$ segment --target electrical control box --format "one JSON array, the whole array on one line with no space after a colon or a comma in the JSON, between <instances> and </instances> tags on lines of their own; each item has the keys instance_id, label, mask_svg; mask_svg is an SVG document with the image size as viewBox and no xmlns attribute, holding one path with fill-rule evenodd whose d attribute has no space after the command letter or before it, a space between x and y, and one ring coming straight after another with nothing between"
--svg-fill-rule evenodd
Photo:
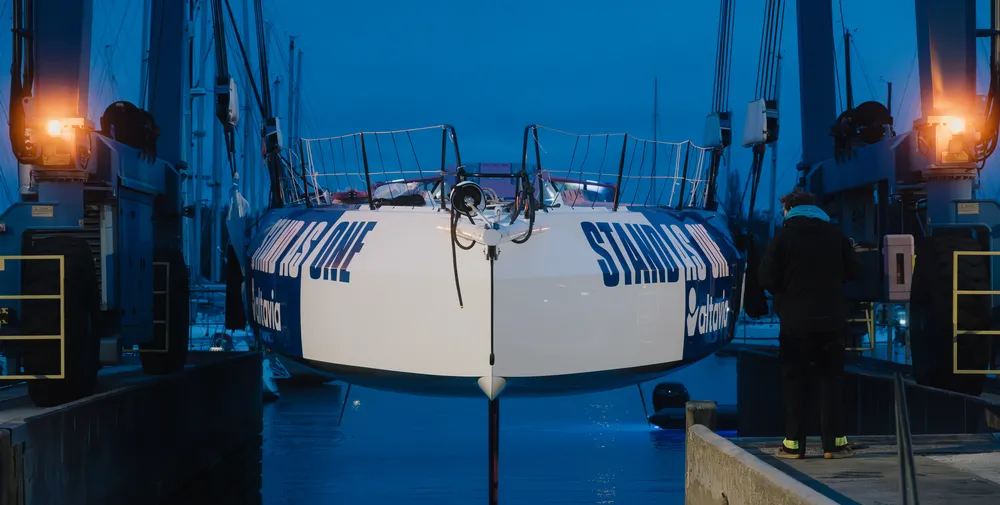
<instances>
[{"instance_id":1,"label":"electrical control box","mask_svg":"<svg viewBox=\"0 0 1000 505\"><path fill-rule=\"evenodd\" d=\"M914 245L913 235L903 234L884 236L883 249L885 264L884 270L886 275L887 297L888 301L909 301L913 269Z\"/></svg>"},{"instance_id":2,"label":"electrical control box","mask_svg":"<svg viewBox=\"0 0 1000 505\"><path fill-rule=\"evenodd\" d=\"M768 101L761 99L749 103L746 118L742 144L744 148L759 144L769 144L777 140L778 130L778 116L777 103L774 101Z\"/></svg>"},{"instance_id":3,"label":"electrical control box","mask_svg":"<svg viewBox=\"0 0 1000 505\"><path fill-rule=\"evenodd\" d=\"M704 146L715 149L723 149L729 146L732 141L731 112L723 112L713 113L707 116L706 122Z\"/></svg>"}]
</instances>

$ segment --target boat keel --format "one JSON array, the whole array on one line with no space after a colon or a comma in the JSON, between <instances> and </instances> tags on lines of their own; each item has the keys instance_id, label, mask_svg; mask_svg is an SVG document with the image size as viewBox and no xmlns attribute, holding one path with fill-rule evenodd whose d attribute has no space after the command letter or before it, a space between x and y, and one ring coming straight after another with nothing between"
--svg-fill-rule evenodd
<instances>
[{"instance_id":1,"label":"boat keel","mask_svg":"<svg viewBox=\"0 0 1000 505\"><path fill-rule=\"evenodd\" d=\"M498 494L499 478L498 469L499 447L499 428L500 402L499 398L493 398L488 401L489 405L488 419L489 427L489 448L488 452L489 464L489 505L498 505Z\"/></svg>"}]
</instances>

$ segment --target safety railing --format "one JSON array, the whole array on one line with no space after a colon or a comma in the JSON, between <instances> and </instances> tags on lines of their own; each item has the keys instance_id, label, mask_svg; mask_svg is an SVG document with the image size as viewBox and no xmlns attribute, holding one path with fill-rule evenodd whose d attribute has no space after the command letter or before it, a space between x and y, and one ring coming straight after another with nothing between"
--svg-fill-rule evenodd
<instances>
[{"instance_id":1,"label":"safety railing","mask_svg":"<svg viewBox=\"0 0 1000 505\"><path fill-rule=\"evenodd\" d=\"M0 341L49 341L58 340L60 348L60 368L58 374L8 375L3 376L2 379L9 380L54 379L65 379L65 258L61 255L49 255L25 256L16 255L12 256L0 256L0 271L5 270L6 261L58 261L59 283L59 294L48 294L14 295L6 294L0 295L0 300L59 300L59 334L53 335L0 335ZM8 324L9 311L0 312L0 327Z\"/></svg>"},{"instance_id":2,"label":"safety railing","mask_svg":"<svg viewBox=\"0 0 1000 505\"><path fill-rule=\"evenodd\" d=\"M998 374L998 369L959 369L959 335L1000 336L1000 330L960 330L958 318L959 310L959 296L993 296L1000 295L1000 290L960 290L958 285L959 273L959 257L964 256L984 256L989 257L1000 256L1000 251L961 251L955 250L953 254L952 283L952 310L953 374L981 375Z\"/></svg>"},{"instance_id":3,"label":"safety railing","mask_svg":"<svg viewBox=\"0 0 1000 505\"><path fill-rule=\"evenodd\" d=\"M901 373L897 371L893 374L895 410L895 426L897 445L898 466L900 473L900 491L903 505L915 505L919 503L917 491L917 484L915 462L910 425L910 418L906 398L905 385Z\"/></svg>"},{"instance_id":4,"label":"safety railing","mask_svg":"<svg viewBox=\"0 0 1000 505\"><path fill-rule=\"evenodd\" d=\"M154 335L158 335L158 330L162 328L162 332L164 345L162 349L156 348L145 348L139 347L138 352L163 353L169 352L170 334L170 262L153 262L154 288L153 294L154 302L154 314L158 312L155 308L157 303L162 301L162 309L163 319L156 319L154 315L153 326ZM162 282L157 281L162 278Z\"/></svg>"},{"instance_id":5,"label":"safety railing","mask_svg":"<svg viewBox=\"0 0 1000 505\"><path fill-rule=\"evenodd\" d=\"M332 137L300 139L299 147L300 168L295 186L300 187L304 193L297 199L308 206L316 202L348 201L353 199L366 200L372 209L376 208L375 200L377 190L390 199L397 197L397 188L389 183L415 180L438 179L442 181L448 165L462 166L456 130L450 124L427 127L386 131L361 132Z\"/></svg>"},{"instance_id":6,"label":"safety railing","mask_svg":"<svg viewBox=\"0 0 1000 505\"><path fill-rule=\"evenodd\" d=\"M232 331L226 328L225 314L226 290L224 285L200 285L192 287L189 291L189 324L190 332L189 349L201 351L231 351L254 350L256 346L256 342L248 325L242 329Z\"/></svg>"},{"instance_id":7,"label":"safety railing","mask_svg":"<svg viewBox=\"0 0 1000 505\"><path fill-rule=\"evenodd\" d=\"M559 202L570 207L585 206L597 207L609 204L615 211L620 204L632 207L652 207L705 209L714 206L717 164L714 157L720 155L720 151L698 146L689 141L669 142L637 138L626 133L578 134L538 125L531 125L525 128L522 161L525 166L532 160L538 168L539 178L544 174L566 181L613 187L615 192L610 200L596 195L589 198L576 198L575 188L570 202ZM541 192L538 199L545 204L554 203ZM551 135L544 140L539 133L543 131ZM539 179L539 188L544 187Z\"/></svg>"},{"instance_id":8,"label":"safety railing","mask_svg":"<svg viewBox=\"0 0 1000 505\"><path fill-rule=\"evenodd\" d=\"M860 323L865 323L867 331L869 347L846 347L845 350L851 351L874 352L876 347L876 331L873 304L869 302L862 303L865 318L852 318L847 320L849 325Z\"/></svg>"},{"instance_id":9,"label":"safety railing","mask_svg":"<svg viewBox=\"0 0 1000 505\"><path fill-rule=\"evenodd\" d=\"M519 171L532 171L531 177L537 181L538 200L544 206L558 203L568 206L628 206L705 209L714 207L718 150L698 146L689 141L670 142L642 139L626 134L575 134L538 125L530 125L524 129L522 156ZM448 125L377 132L362 132L333 137L301 139L298 148L297 173L288 175L283 182L286 201L308 205L320 202L367 202L374 210L378 205L375 200L394 200L400 190L423 194L429 193L444 208L446 177L474 176L463 166L455 129ZM402 188L390 183L418 183L430 180L441 185ZM551 141L540 138L540 130L552 134ZM430 142L419 142L419 136L437 138Z\"/></svg>"}]
</instances>

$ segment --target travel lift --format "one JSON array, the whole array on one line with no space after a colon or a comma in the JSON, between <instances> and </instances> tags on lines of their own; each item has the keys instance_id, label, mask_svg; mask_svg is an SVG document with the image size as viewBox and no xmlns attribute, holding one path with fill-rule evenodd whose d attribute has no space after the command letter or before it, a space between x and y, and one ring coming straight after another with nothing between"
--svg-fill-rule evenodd
<instances>
[{"instance_id":1,"label":"travel lift","mask_svg":"<svg viewBox=\"0 0 1000 505\"><path fill-rule=\"evenodd\" d=\"M1000 269L992 268L991 259L1000 253L1000 236L992 234L1000 224L1000 205L994 200L975 198L980 172L997 145L1000 106L996 99L1000 86L1000 11L997 0L991 0L991 28L976 30L976 0L915 0L921 115L910 132L895 136L888 107L873 107L869 101L836 116L836 99L832 0L797 1L800 92L802 107L802 160L798 167L800 186L817 195L823 207L859 245L865 271L861 281L849 285L853 301L909 302L913 370L917 383L979 396L998 346L991 346L990 337L1000 333L993 328ZM985 100L976 96L976 39L990 38L990 86Z\"/></svg>"},{"instance_id":2,"label":"travel lift","mask_svg":"<svg viewBox=\"0 0 1000 505\"><path fill-rule=\"evenodd\" d=\"M19 199L0 215L0 284L4 285L0 315L0 343L12 374L3 378L28 381L29 396L37 406L53 406L92 394L100 365L118 362L123 350L138 346L143 369L146 374L166 374L184 367L188 348L188 272L180 246L182 210L179 190L185 165L181 139L184 71L185 1L153 0L148 113L127 102L115 102L105 111L99 132L88 118L93 0L47 0L42 6L31 0L13 1L13 56L10 104L10 140L18 165ZM156 125L151 113L162 112Z\"/></svg>"}]
</instances>

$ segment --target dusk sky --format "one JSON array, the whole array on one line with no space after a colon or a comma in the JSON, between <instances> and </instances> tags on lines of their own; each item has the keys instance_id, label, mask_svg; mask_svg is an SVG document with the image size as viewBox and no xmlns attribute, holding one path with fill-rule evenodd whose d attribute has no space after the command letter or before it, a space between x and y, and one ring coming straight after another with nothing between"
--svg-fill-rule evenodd
<instances>
[{"instance_id":1,"label":"dusk sky","mask_svg":"<svg viewBox=\"0 0 1000 505\"><path fill-rule=\"evenodd\" d=\"M702 143L705 117L710 111L719 1L629 0L614 2L591 0L508 0L492 2L387 0L380 2L335 2L316 0L264 0L265 17L274 24L269 38L272 75L287 83L288 35L298 35L297 46L304 50L302 114L302 136L311 137L449 123L457 127L465 160L514 161L520 157L522 128L531 122L580 133L625 132L644 138L652 137L653 79L659 77L659 139ZM855 35L854 70L855 102L886 99L886 81L894 82L893 103L897 131L906 131L919 111L913 0L843 1L844 19ZM91 117L95 122L114 99L138 100L142 2L135 0L95 0ZM735 115L736 141L731 153L732 167L745 175L750 161L749 150L738 146L747 105L753 98L765 0L737 0L730 103ZM800 152L795 0L788 0L782 51L778 193L791 189ZM1 141L8 198L16 196L16 179L6 134ZM839 1L834 0L835 35L843 80L843 42ZM986 88L986 45L980 45L980 93ZM6 35L0 46L0 65L10 66L10 38ZM10 1L3 1L2 20L10 24ZM5 110L9 76L0 77ZM238 18L242 11L242 0L230 0ZM287 97L278 101L281 117L286 115ZM987 2L981 1L981 24L986 23ZM231 70L242 68L231 49ZM765 172L761 198L765 200L769 172Z\"/></svg>"}]
</instances>

